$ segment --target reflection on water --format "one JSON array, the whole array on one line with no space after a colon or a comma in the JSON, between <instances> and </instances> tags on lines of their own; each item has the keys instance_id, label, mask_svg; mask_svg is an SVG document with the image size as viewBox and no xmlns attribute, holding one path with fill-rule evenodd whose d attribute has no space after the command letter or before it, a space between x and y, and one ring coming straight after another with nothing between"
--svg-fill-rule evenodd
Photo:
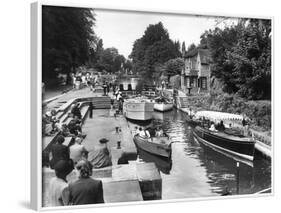
<instances>
[{"instance_id":1,"label":"reflection on water","mask_svg":"<svg viewBox=\"0 0 281 213\"><path fill-rule=\"evenodd\" d=\"M140 154L140 158L149 162L154 161L161 172L163 182L162 197L164 199L183 198L221 195L226 189L236 195L236 177L237 171L236 164L236 160L225 155L195 140L192 133L192 128L186 123L182 112L174 110L174 111L163 113L155 112L154 117L154 123L160 123L165 131L169 134L173 142L172 147L172 154L171 165L160 163L155 156ZM257 154L254 161L250 164L240 163L239 176L239 190L240 194L250 194L271 187L271 161L264 159Z\"/></svg>"}]
</instances>

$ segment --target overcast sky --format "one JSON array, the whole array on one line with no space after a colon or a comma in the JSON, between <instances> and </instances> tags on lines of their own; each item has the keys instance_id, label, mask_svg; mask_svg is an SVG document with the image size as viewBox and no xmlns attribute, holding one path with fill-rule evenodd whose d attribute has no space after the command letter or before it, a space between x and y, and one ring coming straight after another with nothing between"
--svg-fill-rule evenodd
<instances>
[{"instance_id":1,"label":"overcast sky","mask_svg":"<svg viewBox=\"0 0 281 213\"><path fill-rule=\"evenodd\" d=\"M161 14L157 13L142 13L118 11L95 10L96 18L96 25L94 28L95 33L101 38L103 39L104 48L113 47L117 48L120 54L123 54L126 58L131 52L134 41L142 36L145 30L149 24L156 24L161 21L166 29L167 29L172 40L178 40L182 43L184 40L186 44L186 48L193 43L198 44L200 40L200 35L206 30L215 28L217 22L214 17L201 16ZM232 19L226 22L230 23L236 22ZM222 27L226 25L222 22L219 26Z\"/></svg>"}]
</instances>

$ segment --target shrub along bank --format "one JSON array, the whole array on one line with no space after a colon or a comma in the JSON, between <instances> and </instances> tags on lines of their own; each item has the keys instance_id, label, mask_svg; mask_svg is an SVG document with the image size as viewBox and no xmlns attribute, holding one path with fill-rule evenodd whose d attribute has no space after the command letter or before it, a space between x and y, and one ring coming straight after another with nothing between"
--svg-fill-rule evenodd
<instances>
[{"instance_id":1,"label":"shrub along bank","mask_svg":"<svg viewBox=\"0 0 281 213\"><path fill-rule=\"evenodd\" d=\"M212 93L210 94L189 96L188 101L191 107L192 107L196 110L210 110L226 112L244 115L251 119L250 124L251 128L258 131L271 131L271 101L248 101L236 95L231 95L224 93Z\"/></svg>"}]
</instances>

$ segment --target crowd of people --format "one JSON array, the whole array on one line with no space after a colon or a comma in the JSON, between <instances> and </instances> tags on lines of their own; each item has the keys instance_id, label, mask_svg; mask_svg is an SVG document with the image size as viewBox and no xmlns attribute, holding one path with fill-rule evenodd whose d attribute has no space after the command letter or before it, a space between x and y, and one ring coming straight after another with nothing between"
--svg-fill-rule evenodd
<instances>
[{"instance_id":1,"label":"crowd of people","mask_svg":"<svg viewBox=\"0 0 281 213\"><path fill-rule=\"evenodd\" d=\"M54 110L48 111L44 117L47 123L49 123L52 128L51 133L55 138L55 143L52 144L49 150L47 158L47 163L43 163L43 166L48 166L55 171L55 176L50 181L47 190L48 206L75 205L103 203L103 190L101 181L91 178L93 168L103 168L112 165L111 155L107 145L109 141L105 138L101 138L96 146L90 150L85 147L83 143L87 135L82 130L82 117L79 103L75 103L71 107L69 115L68 115L70 119L68 123L61 123L56 117L56 111ZM74 170L78 180L72 183L68 183L66 177ZM66 137L71 137L72 142L67 145L64 144Z\"/></svg>"},{"instance_id":2,"label":"crowd of people","mask_svg":"<svg viewBox=\"0 0 281 213\"><path fill-rule=\"evenodd\" d=\"M74 145L68 146L63 144L65 140L64 135L59 135L56 140L56 143L51 146L50 153L50 168L55 170L55 176L50 180L47 191L48 206L77 205L102 203L104 203L102 182L91 177L92 176L93 168L103 168L112 165L111 155L106 144L108 140L104 138L100 139L98 144L93 148L95 149L88 151L82 143L84 138L76 137ZM73 170L77 180L69 183L68 184L67 177Z\"/></svg>"}]
</instances>

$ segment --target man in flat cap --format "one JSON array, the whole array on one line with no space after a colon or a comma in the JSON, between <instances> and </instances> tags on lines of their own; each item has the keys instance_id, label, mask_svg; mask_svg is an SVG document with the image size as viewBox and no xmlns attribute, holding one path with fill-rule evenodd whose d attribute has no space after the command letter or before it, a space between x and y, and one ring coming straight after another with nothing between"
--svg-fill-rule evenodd
<instances>
[{"instance_id":1,"label":"man in flat cap","mask_svg":"<svg viewBox=\"0 0 281 213\"><path fill-rule=\"evenodd\" d=\"M90 151L88 155L88 159L92 164L94 168L101 168L112 165L111 156L111 155L107 146L108 141L109 142L106 138L103 138L99 140L99 144L94 147L94 149Z\"/></svg>"}]
</instances>

